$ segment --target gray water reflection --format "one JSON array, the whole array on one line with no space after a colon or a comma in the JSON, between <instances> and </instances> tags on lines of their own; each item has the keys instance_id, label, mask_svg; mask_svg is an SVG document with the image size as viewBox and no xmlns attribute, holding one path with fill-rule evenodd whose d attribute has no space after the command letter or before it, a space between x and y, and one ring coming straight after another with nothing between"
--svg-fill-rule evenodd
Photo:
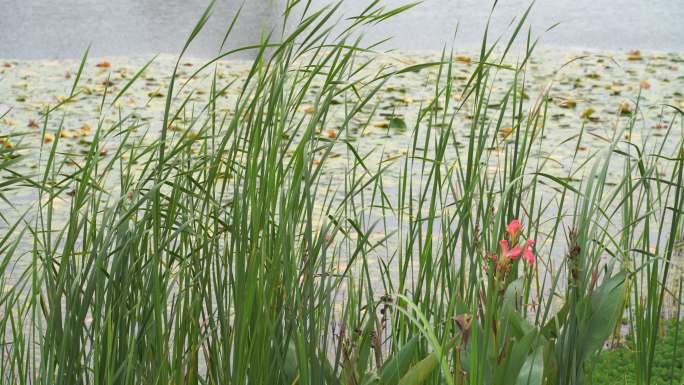
<instances>
[{"instance_id":1,"label":"gray water reflection","mask_svg":"<svg viewBox=\"0 0 684 385\"><path fill-rule=\"evenodd\" d=\"M78 58L90 43L93 56L147 56L157 53L177 53L209 0L0 0L0 58ZM680 0L622 0L597 2L593 0L539 0L530 14L531 27L539 34L559 21L559 26L542 37L545 44L601 49L625 49L634 48L671 51L684 50L684 29L681 25L684 15L684 2ZM435 50L450 42L458 24L457 45L473 46L479 43L493 0L427 0L416 8L367 32L373 40L394 36L388 46L405 50ZM228 46L235 47L257 42L264 31L277 29L286 0L247 0ZM226 29L242 1L218 0L212 18L191 51L192 55L206 57L216 55ZM514 17L521 15L529 4L529 0L500 0L492 19L492 36L512 30L510 24ZM347 15L356 14L369 4L369 0L345 0L340 11ZM330 0L313 0L314 8L327 4ZM406 1L386 0L388 7L400 5Z\"/></svg>"}]
</instances>

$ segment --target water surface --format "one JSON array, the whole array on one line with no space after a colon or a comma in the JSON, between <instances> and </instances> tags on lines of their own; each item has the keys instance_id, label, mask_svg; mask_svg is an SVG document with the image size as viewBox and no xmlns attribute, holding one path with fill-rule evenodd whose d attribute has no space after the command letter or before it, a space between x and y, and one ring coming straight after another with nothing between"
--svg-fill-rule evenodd
<instances>
[{"instance_id":1,"label":"water surface","mask_svg":"<svg viewBox=\"0 0 684 385\"><path fill-rule=\"evenodd\" d=\"M87 46L92 44L91 53L95 56L147 56L158 53L177 53L209 1L202 0L0 0L3 16L0 21L0 57L23 59L46 58L73 58L81 56ZM597 2L592 0L539 0L529 16L534 33L543 34L542 43L561 46L618 50L639 48L647 50L684 51L684 0L622 0ZM406 50L438 50L452 39L458 24L457 45L471 47L479 43L493 0L427 0L413 10L369 31L371 40L394 36L388 47ZM247 0L228 46L235 47L257 42L263 32L278 28L285 0ZM242 2L229 0L218 0L213 16L191 51L194 56L207 57L215 55L223 38L227 26ZM492 35L496 36L511 29L511 21L522 14L529 4L529 0L500 0L492 18ZM354 15L367 6L369 0L346 0L341 7L344 14ZM401 5L406 1L386 0L388 7ZM330 0L313 0L314 8L327 4ZM551 32L542 33L555 23L562 23Z\"/></svg>"}]
</instances>

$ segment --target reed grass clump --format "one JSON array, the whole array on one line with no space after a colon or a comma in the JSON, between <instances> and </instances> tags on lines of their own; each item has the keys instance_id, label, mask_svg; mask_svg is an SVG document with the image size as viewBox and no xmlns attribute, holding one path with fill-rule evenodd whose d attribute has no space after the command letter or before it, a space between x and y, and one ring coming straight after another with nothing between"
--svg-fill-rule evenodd
<instances>
[{"instance_id":1,"label":"reed grass clump","mask_svg":"<svg viewBox=\"0 0 684 385\"><path fill-rule=\"evenodd\" d=\"M458 85L452 71L461 58L445 48L439 60L395 68L375 67L377 44L366 44L357 31L410 9L412 4L390 9L375 1L354 18L339 18L338 4L316 10L308 3L293 1L285 8L283 30L264 35L260 44L220 53L192 74L210 73L214 81L202 104L192 101L191 83L175 76L184 53L210 17L210 7L197 23L181 53L167 89L158 132L117 103L140 78L146 65L116 92L103 92L100 120L76 170L68 169L60 135L40 146L40 165L32 176L13 172L15 157L2 149L1 172L14 176L0 188L19 187L36 195L35 203L18 217L4 215L0 254L1 383L18 384L591 384L592 361L608 344L633 346L636 384L651 384L665 304L681 302L681 291L673 286L673 261L682 250L682 152L666 153L663 142L676 140L681 150L682 111L665 105L661 110L669 130L659 141L646 135L642 144L628 138L640 129L638 96L633 114L615 113L615 127L602 150L585 157L580 155L584 126L565 145L575 147L567 176L548 173L546 155L560 144L545 142L545 131L555 129L547 118L551 85L531 99L526 98L526 67L537 41L521 36L529 8L515 24L507 40L485 37L468 79ZM364 150L358 133L378 115L375 99L392 78L418 71L432 71L431 96L412 122L393 116L387 125L410 132L411 143L402 156L378 161L377 150ZM214 64L244 50L255 54L245 78L222 86ZM43 136L48 135L48 123L69 118L61 109L79 96L79 77L88 59L85 55L68 97L43 113ZM493 107L492 89L505 86L504 98ZM344 154L343 171L332 161L339 152ZM496 80L501 72L513 74L511 83ZM223 97L229 89L237 92L230 105ZM133 134L142 127L151 130L144 138ZM112 125L104 117L113 112L118 116ZM103 152L103 145L115 143L114 151ZM468 115L468 125L462 125L458 115Z\"/></svg>"}]
</instances>

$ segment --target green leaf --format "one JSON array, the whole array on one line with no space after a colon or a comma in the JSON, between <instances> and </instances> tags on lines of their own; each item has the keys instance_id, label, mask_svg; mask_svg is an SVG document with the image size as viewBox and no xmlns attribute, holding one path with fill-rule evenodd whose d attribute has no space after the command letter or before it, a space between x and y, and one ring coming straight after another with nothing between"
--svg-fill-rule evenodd
<instances>
[{"instance_id":1,"label":"green leaf","mask_svg":"<svg viewBox=\"0 0 684 385\"><path fill-rule=\"evenodd\" d=\"M626 276L625 272L621 272L606 280L591 294L591 314L589 320L587 320L582 339L583 343L581 357L582 362L588 356L601 348L614 329L616 324L621 318L621 314L625 297L625 286Z\"/></svg>"},{"instance_id":2,"label":"green leaf","mask_svg":"<svg viewBox=\"0 0 684 385\"><path fill-rule=\"evenodd\" d=\"M382 384L380 381L380 377L374 372L369 372L361 379L360 384L367 385L371 385Z\"/></svg>"},{"instance_id":3,"label":"green leaf","mask_svg":"<svg viewBox=\"0 0 684 385\"><path fill-rule=\"evenodd\" d=\"M439 363L438 357L433 352L426 357L411 367L401 379L398 385L418 385L424 383L430 376L437 367Z\"/></svg>"},{"instance_id":4,"label":"green leaf","mask_svg":"<svg viewBox=\"0 0 684 385\"><path fill-rule=\"evenodd\" d=\"M533 330L519 338L514 339L511 348L505 355L505 362L494 369L494 380L492 383L502 384L509 383L513 378L517 378L528 357L535 347L541 340L536 330Z\"/></svg>"},{"instance_id":5,"label":"green leaf","mask_svg":"<svg viewBox=\"0 0 684 385\"><path fill-rule=\"evenodd\" d=\"M578 195L582 195L578 190L567 182L555 176L546 173L538 172L537 172L533 174L536 175L544 177L550 179L555 182L559 184L565 188L573 192Z\"/></svg>"},{"instance_id":6,"label":"green leaf","mask_svg":"<svg viewBox=\"0 0 684 385\"><path fill-rule=\"evenodd\" d=\"M311 383L324 383L328 385L341 385L341 381L337 377L334 370L329 362L327 357L323 354L315 354L310 360L311 367L312 371L312 379Z\"/></svg>"},{"instance_id":7,"label":"green leaf","mask_svg":"<svg viewBox=\"0 0 684 385\"><path fill-rule=\"evenodd\" d=\"M398 117L392 117L389 121L389 129L406 130L407 126L405 122L402 118Z\"/></svg>"},{"instance_id":8,"label":"green leaf","mask_svg":"<svg viewBox=\"0 0 684 385\"><path fill-rule=\"evenodd\" d=\"M567 302L566 302L553 318L551 318L541 330L542 334L547 338L556 338L560 333L560 328L565 322L569 310L569 306Z\"/></svg>"},{"instance_id":9,"label":"green leaf","mask_svg":"<svg viewBox=\"0 0 684 385\"><path fill-rule=\"evenodd\" d=\"M282 370L286 380L291 383L296 377L298 370L298 363L295 342L291 339L288 344L284 362L283 369Z\"/></svg>"},{"instance_id":10,"label":"green leaf","mask_svg":"<svg viewBox=\"0 0 684 385\"><path fill-rule=\"evenodd\" d=\"M399 383L401 376L405 374L411 362L417 353L419 337L417 335L413 337L398 351L388 359L382 368L380 377L382 385L395 385Z\"/></svg>"},{"instance_id":11,"label":"green leaf","mask_svg":"<svg viewBox=\"0 0 684 385\"><path fill-rule=\"evenodd\" d=\"M364 328L358 339L356 339L356 345L357 347L352 357L352 362L357 378L361 378L367 375L367 369L369 368L369 364L372 358L371 352L372 346L372 334L374 330L375 318L371 316Z\"/></svg>"},{"instance_id":12,"label":"green leaf","mask_svg":"<svg viewBox=\"0 0 684 385\"><path fill-rule=\"evenodd\" d=\"M515 280L508 285L504 294L504 303L508 303L515 307L515 304L520 302L518 300L524 292L524 282L522 277Z\"/></svg>"},{"instance_id":13,"label":"green leaf","mask_svg":"<svg viewBox=\"0 0 684 385\"><path fill-rule=\"evenodd\" d=\"M510 283L504 294L502 309L502 322L510 327L510 329L515 337L520 338L536 329L530 324L528 320L519 313L516 308L516 303L520 303L524 290L524 281L520 278Z\"/></svg>"},{"instance_id":14,"label":"green leaf","mask_svg":"<svg viewBox=\"0 0 684 385\"><path fill-rule=\"evenodd\" d=\"M517 377L516 385L541 385L543 380L544 366L543 351L544 347L541 345L535 349L533 353L528 356L523 365Z\"/></svg>"}]
</instances>

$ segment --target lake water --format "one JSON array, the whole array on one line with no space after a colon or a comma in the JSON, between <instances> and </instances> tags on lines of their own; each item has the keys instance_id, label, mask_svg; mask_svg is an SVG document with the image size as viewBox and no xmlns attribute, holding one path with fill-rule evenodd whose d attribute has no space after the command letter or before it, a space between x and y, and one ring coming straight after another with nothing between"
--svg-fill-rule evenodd
<instances>
[{"instance_id":1,"label":"lake water","mask_svg":"<svg viewBox=\"0 0 684 385\"><path fill-rule=\"evenodd\" d=\"M90 43L92 56L147 56L158 53L177 53L209 1L202 0L0 0L0 57L22 59L79 57ZM668 51L684 51L684 0L620 0L599 2L594 0L539 0L529 15L533 33L542 34L542 43L560 46L618 50L633 49ZM368 35L374 39L395 36L385 47L406 50L436 50L452 40L454 30L458 24L457 46L473 46L478 44L493 2L482 0L427 0L413 10L369 31ZM234 47L257 42L263 31L277 27L285 0L247 0L228 46ZM242 1L218 0L212 18L189 54L207 58L216 54L226 28ZM522 14L530 1L525 0L500 0L492 18L493 36L510 31L513 18ZM346 0L341 8L344 15L355 15L368 4L369 0ZM388 7L401 5L406 1L386 0ZM313 0L314 8L326 4L329 0ZM548 27L560 22L559 26L550 32L543 33Z\"/></svg>"}]
</instances>

